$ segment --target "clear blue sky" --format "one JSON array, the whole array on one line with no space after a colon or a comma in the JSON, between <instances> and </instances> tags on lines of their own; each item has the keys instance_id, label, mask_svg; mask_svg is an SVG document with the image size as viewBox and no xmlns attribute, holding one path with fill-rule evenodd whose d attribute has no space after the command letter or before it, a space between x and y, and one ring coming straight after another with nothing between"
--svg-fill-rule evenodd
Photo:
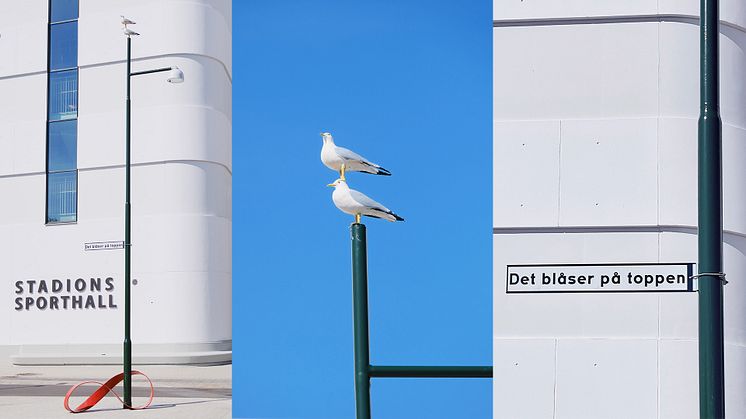
<instances>
[{"instance_id":1,"label":"clear blue sky","mask_svg":"<svg viewBox=\"0 0 746 419\"><path fill-rule=\"evenodd\" d=\"M252 0L233 3L233 228L233 417L349 419L354 417L351 285L349 226L353 218L336 210L331 200L332 189L326 187L337 175L320 163L321 131L331 131L338 145L348 147L392 171L391 178L350 172L348 184L383 203L407 220L402 224L367 218L368 236L371 362L378 365L491 365L491 246L492 153L491 138L492 60L491 0L410 1L390 0L369 2ZM491 417L491 381L483 379L373 379L372 408L375 419L475 419Z\"/></svg>"}]
</instances>

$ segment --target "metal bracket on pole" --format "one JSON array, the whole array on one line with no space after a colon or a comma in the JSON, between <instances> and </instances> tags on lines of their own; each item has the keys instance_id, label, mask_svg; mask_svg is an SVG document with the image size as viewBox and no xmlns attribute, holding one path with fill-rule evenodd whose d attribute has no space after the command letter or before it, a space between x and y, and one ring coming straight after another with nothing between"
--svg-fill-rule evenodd
<instances>
[{"instance_id":1,"label":"metal bracket on pole","mask_svg":"<svg viewBox=\"0 0 746 419\"><path fill-rule=\"evenodd\" d=\"M370 388L370 379L378 377L383 378L491 378L493 374L493 366L376 366L370 365L369 342L369 334L367 266L367 242L365 225L356 221L351 226L353 289L353 321L356 410L356 419L371 419Z\"/></svg>"},{"instance_id":2,"label":"metal bracket on pole","mask_svg":"<svg viewBox=\"0 0 746 419\"><path fill-rule=\"evenodd\" d=\"M690 276L689 279L697 279L700 277L709 276L713 276L717 277L722 281L724 286L725 285L729 283L728 282L725 277L727 277L725 273L720 272L718 273L701 273L694 275Z\"/></svg>"}]
</instances>

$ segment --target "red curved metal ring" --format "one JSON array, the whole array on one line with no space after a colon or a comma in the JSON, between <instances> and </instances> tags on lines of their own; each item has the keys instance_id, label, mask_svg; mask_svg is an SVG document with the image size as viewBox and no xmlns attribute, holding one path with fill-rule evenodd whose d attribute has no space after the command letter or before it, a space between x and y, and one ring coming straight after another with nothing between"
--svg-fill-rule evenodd
<instances>
[{"instance_id":1,"label":"red curved metal ring","mask_svg":"<svg viewBox=\"0 0 746 419\"><path fill-rule=\"evenodd\" d=\"M113 389L118 383L122 381L124 377L124 373L120 373L112 377L104 383L96 381L84 381L73 386L66 394L64 400L64 405L65 409L72 413L78 413L86 411L95 405L110 392L126 407L133 410L140 410L149 407L153 400L154 396L154 387L152 382L147 375L139 371L131 370L132 375L142 375L148 381L150 388L150 393L148 401L144 405L135 407L126 405L122 399ZM78 406L74 409L70 408L69 403L70 398L77 388L86 384L98 384L101 386Z\"/></svg>"}]
</instances>

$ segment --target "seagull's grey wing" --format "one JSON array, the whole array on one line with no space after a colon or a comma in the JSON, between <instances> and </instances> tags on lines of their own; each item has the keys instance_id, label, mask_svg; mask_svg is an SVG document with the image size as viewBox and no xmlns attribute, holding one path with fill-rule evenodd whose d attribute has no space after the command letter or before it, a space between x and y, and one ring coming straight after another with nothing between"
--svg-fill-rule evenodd
<instances>
[{"instance_id":1,"label":"seagull's grey wing","mask_svg":"<svg viewBox=\"0 0 746 419\"><path fill-rule=\"evenodd\" d=\"M366 207L379 210L385 212L390 212L390 210L381 204L377 202L365 195L355 190L350 189L350 194L353 200L362 205Z\"/></svg>"},{"instance_id":2,"label":"seagull's grey wing","mask_svg":"<svg viewBox=\"0 0 746 419\"><path fill-rule=\"evenodd\" d=\"M366 173L389 176L392 174L388 170L382 167L347 149L342 147L335 147L335 151L343 160L355 162L359 162L363 167L351 168L351 170L359 171Z\"/></svg>"},{"instance_id":3,"label":"seagull's grey wing","mask_svg":"<svg viewBox=\"0 0 746 419\"><path fill-rule=\"evenodd\" d=\"M347 160L361 161L365 163L372 164L368 160L346 148L336 146L335 150L339 156Z\"/></svg>"}]
</instances>

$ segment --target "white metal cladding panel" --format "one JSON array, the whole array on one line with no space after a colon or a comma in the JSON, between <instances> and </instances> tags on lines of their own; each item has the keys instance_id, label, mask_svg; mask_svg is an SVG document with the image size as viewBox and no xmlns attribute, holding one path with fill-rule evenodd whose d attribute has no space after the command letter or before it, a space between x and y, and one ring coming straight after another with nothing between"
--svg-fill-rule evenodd
<instances>
[{"instance_id":1,"label":"white metal cladding panel","mask_svg":"<svg viewBox=\"0 0 746 419\"><path fill-rule=\"evenodd\" d=\"M659 365L660 396L659 419L699 419L698 363L698 344L696 340L660 340L659 345Z\"/></svg>"},{"instance_id":2,"label":"white metal cladding panel","mask_svg":"<svg viewBox=\"0 0 746 419\"><path fill-rule=\"evenodd\" d=\"M657 140L657 120L652 118L640 119L582 121L563 121L561 127L560 202L560 224L573 226L582 225L653 225L657 223Z\"/></svg>"},{"instance_id":3,"label":"white metal cladding panel","mask_svg":"<svg viewBox=\"0 0 746 419\"><path fill-rule=\"evenodd\" d=\"M525 19L571 17L627 15L648 14L654 14L657 10L657 0L598 1L594 0L565 0L561 1L551 0L536 0L532 1L514 0L493 0L493 15L495 20L506 19Z\"/></svg>"},{"instance_id":4,"label":"white metal cladding panel","mask_svg":"<svg viewBox=\"0 0 746 419\"><path fill-rule=\"evenodd\" d=\"M658 0L659 4L659 12L667 14L680 14L694 16L698 17L700 12L700 5L698 0ZM740 0L720 0L721 8L721 20L723 17L723 9L727 3L734 3Z\"/></svg>"},{"instance_id":5,"label":"white metal cladding panel","mask_svg":"<svg viewBox=\"0 0 746 419\"><path fill-rule=\"evenodd\" d=\"M746 344L746 304L744 304L744 295L746 295L746 283L739 280L746 271L746 260L743 256L746 252L746 238L735 234L724 233L724 270L729 281L724 288L724 302L725 336L726 342L733 344L742 345ZM695 294L689 297L682 295L667 295L661 298L660 321L660 334L662 338L681 339L697 339L697 300ZM696 230L692 229L690 233L683 233L665 232L660 234L660 250L661 260L697 261L697 241ZM746 375L745 371L737 371L738 374Z\"/></svg>"},{"instance_id":6,"label":"white metal cladding panel","mask_svg":"<svg viewBox=\"0 0 746 419\"><path fill-rule=\"evenodd\" d=\"M42 124L46 122L46 104L47 74L34 74L18 77L4 78L0 79L0 91L4 100L0 102L0 124L15 123L22 121L40 121Z\"/></svg>"},{"instance_id":7,"label":"white metal cladding panel","mask_svg":"<svg viewBox=\"0 0 746 419\"><path fill-rule=\"evenodd\" d=\"M154 68L178 64L185 73L185 83L174 85L167 83L163 74L156 74L134 77L132 84L132 153L133 163L168 160L195 160L214 161L231 169L231 83L221 68L213 61L202 58L192 59L169 58L146 61L140 65L144 68ZM79 167L84 168L120 164L124 164L124 94L125 82L123 65L112 65L81 70L80 110L78 149ZM121 80L121 83L110 83L110 79Z\"/></svg>"},{"instance_id":8,"label":"white metal cladding panel","mask_svg":"<svg viewBox=\"0 0 746 419\"><path fill-rule=\"evenodd\" d=\"M743 389L746 388L746 360L746 347L739 345L733 345L725 344L725 382L726 418L741 418L746 417L746 398L743 397Z\"/></svg>"},{"instance_id":9,"label":"white metal cladding panel","mask_svg":"<svg viewBox=\"0 0 746 419\"><path fill-rule=\"evenodd\" d=\"M740 233L746 235L746 129L725 125L722 128L723 156L723 225L724 229Z\"/></svg>"},{"instance_id":10,"label":"white metal cladding panel","mask_svg":"<svg viewBox=\"0 0 746 419\"><path fill-rule=\"evenodd\" d=\"M605 339L597 340L581 339L577 340L559 339L557 350L557 370L556 419L644 419L657 417L657 342L653 340L637 340Z\"/></svg>"},{"instance_id":11,"label":"white metal cladding panel","mask_svg":"<svg viewBox=\"0 0 746 419\"><path fill-rule=\"evenodd\" d=\"M19 121L15 123L6 123L0 122L0 176L21 173L45 172L45 156L46 148L45 141L46 135L44 123L35 121Z\"/></svg>"},{"instance_id":12,"label":"white metal cladding panel","mask_svg":"<svg viewBox=\"0 0 746 419\"><path fill-rule=\"evenodd\" d=\"M204 320L194 324L200 327L181 328L171 324L172 331L165 334L157 327L145 326L140 333L141 343L158 343L174 337L171 342L203 342L230 339L231 210L230 203L230 175L224 167L209 163L171 163L133 168L133 277L140 279L142 287L154 287L150 297L158 301L158 309L177 310L175 315L196 312L189 304L201 306L197 314L206 316ZM0 194L18 197L7 202L3 212L6 223L0 226L0 236L14 238L0 243L0 251L9 257L2 270L7 280L1 285L8 295L15 297L15 280L101 277L112 276L116 281L114 297L119 310L98 310L94 317L89 310L45 311L15 311L13 298L0 311L10 321L0 325L4 344L97 343L117 343L121 335L113 325L120 325L122 305L122 251L85 252L82 245L88 241L122 240L123 168L80 172L79 223L74 225L44 226L44 174L0 179ZM94 337L78 338L68 333L66 325L103 331ZM137 300L132 312L155 310L149 301ZM170 278L169 286L153 284L162 278Z\"/></svg>"},{"instance_id":13,"label":"white metal cladding panel","mask_svg":"<svg viewBox=\"0 0 746 419\"><path fill-rule=\"evenodd\" d=\"M0 160L0 176L22 172L45 172L46 134L46 74L37 74L29 76L0 79L0 108L0 152L3 156Z\"/></svg>"},{"instance_id":14,"label":"white metal cladding panel","mask_svg":"<svg viewBox=\"0 0 746 419\"><path fill-rule=\"evenodd\" d=\"M231 285L229 273L221 274L202 272L161 272L157 273L134 273L138 279L138 284L132 287L132 301L138 301L138 306L132 310L132 324L148 326L133 328L133 343L213 342L231 339Z\"/></svg>"},{"instance_id":15,"label":"white metal cladding panel","mask_svg":"<svg viewBox=\"0 0 746 419\"><path fill-rule=\"evenodd\" d=\"M0 77L4 77L35 72L45 72L47 68L47 57L46 53L48 21L48 0L34 0L14 1L6 0L0 2L0 54ZM4 97L5 93L0 84L0 91Z\"/></svg>"},{"instance_id":16,"label":"white metal cladding panel","mask_svg":"<svg viewBox=\"0 0 746 419\"><path fill-rule=\"evenodd\" d=\"M696 119L699 113L699 26L694 22L687 23L667 22L660 25L660 112L662 116L686 117ZM721 26L720 42L721 110L723 123L746 128L746 82L742 76L746 71L746 32L726 26Z\"/></svg>"},{"instance_id":17,"label":"white metal cladding panel","mask_svg":"<svg viewBox=\"0 0 746 419\"><path fill-rule=\"evenodd\" d=\"M660 118L658 132L658 143L659 225L678 225L697 226L697 120L685 118Z\"/></svg>"},{"instance_id":18,"label":"white metal cladding panel","mask_svg":"<svg viewBox=\"0 0 746 419\"><path fill-rule=\"evenodd\" d=\"M720 58L721 114L723 122L740 127L746 127L746 81L744 77L746 70L746 33L729 27L722 27L720 41ZM698 27L692 24L691 31L698 32ZM697 52L691 51L698 56Z\"/></svg>"},{"instance_id":19,"label":"white metal cladding panel","mask_svg":"<svg viewBox=\"0 0 746 419\"><path fill-rule=\"evenodd\" d=\"M494 189L493 196L493 226L546 226L557 225L559 209L559 181L560 129L559 121L516 121L514 122L495 122L493 134L494 145L493 150Z\"/></svg>"},{"instance_id":20,"label":"white metal cladding panel","mask_svg":"<svg viewBox=\"0 0 746 419\"><path fill-rule=\"evenodd\" d=\"M81 6L79 29L79 61L81 66L104 62L123 61L126 55L126 44L120 21L120 15L125 15L138 23L133 27L141 36L133 38L132 45L133 59L151 56L196 54L214 58L223 64L231 75L231 57L230 6L225 10L225 1L162 0L156 2L149 0L128 1L124 0L103 2L95 1L84 2ZM221 6L223 10L212 7L212 3Z\"/></svg>"},{"instance_id":21,"label":"white metal cladding panel","mask_svg":"<svg viewBox=\"0 0 746 419\"><path fill-rule=\"evenodd\" d=\"M495 338L600 337L638 337L655 338L658 333L658 295L650 293L628 294L505 294L506 264L593 263L613 263L634 261L640 263L658 263L658 233L534 233L529 234L496 234L493 239L494 287L493 310L493 329Z\"/></svg>"},{"instance_id":22,"label":"white metal cladding panel","mask_svg":"<svg viewBox=\"0 0 746 419\"><path fill-rule=\"evenodd\" d=\"M553 417L554 409L555 374L555 339L516 340L504 339L493 339L494 362L493 397L493 411L496 418L544 419Z\"/></svg>"},{"instance_id":23,"label":"white metal cladding panel","mask_svg":"<svg viewBox=\"0 0 746 419\"><path fill-rule=\"evenodd\" d=\"M494 120L621 118L658 115L658 23L643 23L638 24L617 24L515 27L494 28Z\"/></svg>"},{"instance_id":24,"label":"white metal cladding panel","mask_svg":"<svg viewBox=\"0 0 746 419\"><path fill-rule=\"evenodd\" d=\"M159 215L174 216L178 214L216 216L231 220L231 176L224 167L213 163L201 162L181 162L177 163L159 163L132 167L132 194L133 216ZM79 224L101 219L122 219L124 200L124 167L79 171ZM40 200L43 214L43 179ZM19 207L19 212L27 204Z\"/></svg>"},{"instance_id":25,"label":"white metal cladding panel","mask_svg":"<svg viewBox=\"0 0 746 419\"><path fill-rule=\"evenodd\" d=\"M11 298L1 310L9 321L0 327L3 332L3 344L114 343L121 339L120 326L123 306L122 251L83 252L83 242L88 241L117 239L121 237L121 223L116 228L109 222L91 222L87 226L73 225L31 229L26 225L0 227L3 237L23 237L28 246L9 245L1 246L9 261L5 267L6 277L14 280L3 281L2 288ZM138 343L191 342L207 342L230 339L230 263L230 222L221 218L200 216L182 216L170 221L166 217L133 219L133 277L139 281L133 288L133 321L141 326L137 331ZM15 311L15 280L34 280L71 279L109 276L115 279L114 299L117 309L46 311L35 310ZM97 333L80 336L74 330L96 330ZM21 297L42 296L26 292ZM186 264L183 258L190 258Z\"/></svg>"},{"instance_id":26,"label":"white metal cladding panel","mask_svg":"<svg viewBox=\"0 0 746 419\"><path fill-rule=\"evenodd\" d=\"M560 2L549 0L528 1L514 0L493 0L493 19L497 20L516 19L543 19L577 17L583 18L613 16L648 16L658 14L667 14L691 16L697 18L700 12L699 0L633 0L621 2L602 2L591 0L567 0ZM746 6L741 0L720 0L720 19L746 28Z\"/></svg>"},{"instance_id":27,"label":"white metal cladding panel","mask_svg":"<svg viewBox=\"0 0 746 419\"><path fill-rule=\"evenodd\" d=\"M0 196L7 197L13 197L13 199L2 199L2 214L3 218L0 226L29 223L43 225L45 218L45 202L46 178L43 172L42 173L13 178L0 178ZM0 240L0 248L4 245L11 245L12 240ZM0 236L3 237L14 237L12 236Z\"/></svg>"},{"instance_id":28,"label":"white metal cladding panel","mask_svg":"<svg viewBox=\"0 0 746 419\"><path fill-rule=\"evenodd\" d=\"M231 219L231 176L225 167L217 164L204 162L179 162L139 166L133 169L132 182L133 188L138 186L138 192L132 191L133 203L137 202L137 208L133 208L133 213L140 216L161 215L169 216L174 215L205 215Z\"/></svg>"},{"instance_id":29,"label":"white metal cladding panel","mask_svg":"<svg viewBox=\"0 0 746 419\"><path fill-rule=\"evenodd\" d=\"M231 290L229 273L221 274L202 272L178 272L144 273L134 271L132 276L139 281L132 288L132 320L138 327L133 328L133 341L137 344L172 343L205 343L231 339ZM75 310L61 312L45 310L14 311L10 304L6 318L11 320L3 326L7 334L1 343L30 345L39 344L56 344L117 343L121 341L121 328L123 304L123 278L110 271L109 275L115 278L115 301L119 309ZM9 296L14 292L13 282L2 285ZM95 330L97 333L75 333L81 330ZM74 279L83 274L71 274ZM88 261L89 269L93 265Z\"/></svg>"},{"instance_id":30,"label":"white metal cladding panel","mask_svg":"<svg viewBox=\"0 0 746 419\"><path fill-rule=\"evenodd\" d=\"M659 82L660 114L664 117L683 117L697 119L699 111L699 39L698 26L686 23L670 22L664 22L659 25L659 41L660 61L658 70L660 75Z\"/></svg>"},{"instance_id":31,"label":"white metal cladding panel","mask_svg":"<svg viewBox=\"0 0 746 419\"><path fill-rule=\"evenodd\" d=\"M170 216L145 217L139 218L139 227L133 230L133 246L132 253L133 271L156 273L173 272L192 272L231 273L230 236L231 221L219 217L199 215Z\"/></svg>"},{"instance_id":32,"label":"white metal cladding panel","mask_svg":"<svg viewBox=\"0 0 746 419\"><path fill-rule=\"evenodd\" d=\"M746 281L742 278L746 278L746 237L733 234L725 234L723 240L724 268L728 281L724 288L724 319L725 339L727 343L737 345L746 346ZM742 364L738 374L746 376L746 364Z\"/></svg>"},{"instance_id":33,"label":"white metal cladding panel","mask_svg":"<svg viewBox=\"0 0 746 419\"><path fill-rule=\"evenodd\" d=\"M661 338L672 339L697 339L698 302L696 293L681 293L661 296L659 320L659 334ZM660 233L660 254L661 260L680 261L697 261L697 241L696 230L689 233L682 233L666 232Z\"/></svg>"}]
</instances>

